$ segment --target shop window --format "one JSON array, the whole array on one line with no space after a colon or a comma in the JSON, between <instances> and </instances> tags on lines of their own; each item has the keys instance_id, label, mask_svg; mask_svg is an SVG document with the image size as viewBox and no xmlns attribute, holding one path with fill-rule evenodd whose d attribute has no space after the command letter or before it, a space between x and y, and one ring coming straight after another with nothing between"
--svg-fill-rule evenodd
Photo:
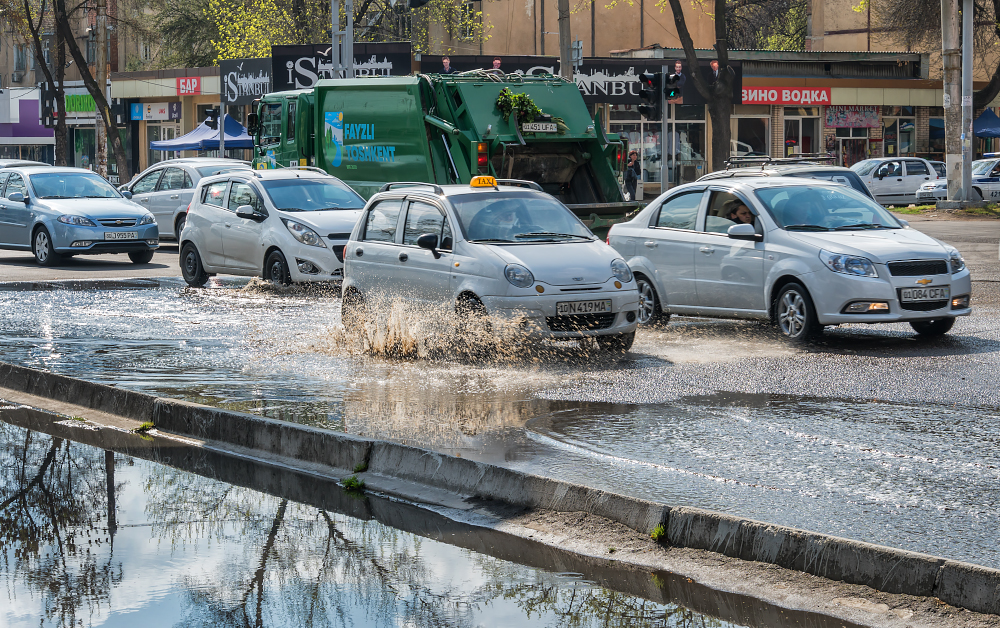
<instances>
[{"instance_id":1,"label":"shop window","mask_svg":"<svg viewBox=\"0 0 1000 628\"><path fill-rule=\"evenodd\" d=\"M915 115L915 108L911 106L888 106L883 108L883 116L897 117L904 116L911 117Z\"/></svg>"},{"instance_id":2,"label":"shop window","mask_svg":"<svg viewBox=\"0 0 1000 628\"><path fill-rule=\"evenodd\" d=\"M636 106L627 104L625 105L612 105L610 109L609 121L613 121L625 120L632 121L639 121L642 119Z\"/></svg>"},{"instance_id":3,"label":"shop window","mask_svg":"<svg viewBox=\"0 0 1000 628\"><path fill-rule=\"evenodd\" d=\"M901 155L912 155L915 151L915 118L889 118L883 117L883 136L885 156L890 157ZM898 107L893 109L907 109Z\"/></svg>"},{"instance_id":4,"label":"shop window","mask_svg":"<svg viewBox=\"0 0 1000 628\"><path fill-rule=\"evenodd\" d=\"M929 152L934 153L943 153L945 150L945 135L944 118L929 118Z\"/></svg>"},{"instance_id":5,"label":"shop window","mask_svg":"<svg viewBox=\"0 0 1000 628\"><path fill-rule=\"evenodd\" d=\"M784 117L819 117L819 107L784 107Z\"/></svg>"},{"instance_id":6,"label":"shop window","mask_svg":"<svg viewBox=\"0 0 1000 628\"><path fill-rule=\"evenodd\" d=\"M841 138L868 138L868 128L836 128L836 137Z\"/></svg>"},{"instance_id":7,"label":"shop window","mask_svg":"<svg viewBox=\"0 0 1000 628\"><path fill-rule=\"evenodd\" d=\"M763 117L752 118L748 117L735 118L735 130L731 147L731 156L755 156L768 154L768 130L769 118Z\"/></svg>"},{"instance_id":8,"label":"shop window","mask_svg":"<svg viewBox=\"0 0 1000 628\"><path fill-rule=\"evenodd\" d=\"M704 105L674 105L674 119L679 120L693 120L704 121L705 117L704 109Z\"/></svg>"}]
</instances>

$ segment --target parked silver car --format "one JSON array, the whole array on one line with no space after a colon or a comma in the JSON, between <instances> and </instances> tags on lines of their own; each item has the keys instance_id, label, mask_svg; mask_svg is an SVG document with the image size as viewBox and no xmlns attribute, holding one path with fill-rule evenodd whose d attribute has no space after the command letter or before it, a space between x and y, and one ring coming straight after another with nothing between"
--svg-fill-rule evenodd
<instances>
[{"instance_id":1,"label":"parked silver car","mask_svg":"<svg viewBox=\"0 0 1000 628\"><path fill-rule=\"evenodd\" d=\"M148 209L154 216L162 237L179 240L179 235L183 229L187 208L193 197L194 189L203 177L251 168L250 162L231 159L215 158L185 158L164 161L153 165L135 177L127 184L120 186L119 190L131 192L133 201Z\"/></svg>"},{"instance_id":2,"label":"parked silver car","mask_svg":"<svg viewBox=\"0 0 1000 628\"><path fill-rule=\"evenodd\" d=\"M921 158L908 157L906 158L888 158L866 159L855 164L850 168L858 174L874 195L876 201L884 205L904 205L918 201L917 191L925 183L943 178L930 162Z\"/></svg>"}]
</instances>

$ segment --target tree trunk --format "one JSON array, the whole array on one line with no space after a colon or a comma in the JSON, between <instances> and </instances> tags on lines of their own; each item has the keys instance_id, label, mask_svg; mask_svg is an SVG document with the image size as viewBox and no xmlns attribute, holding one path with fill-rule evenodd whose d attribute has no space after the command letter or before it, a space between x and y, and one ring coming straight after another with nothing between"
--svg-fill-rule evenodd
<instances>
[{"instance_id":1,"label":"tree trunk","mask_svg":"<svg viewBox=\"0 0 1000 628\"><path fill-rule=\"evenodd\" d=\"M55 165L60 166L70 165L68 157L69 145L68 146L69 132L65 114L65 88L64 84L66 64L66 48L61 31L56 28L56 66L55 71L57 83L55 89L55 107L56 111L55 122Z\"/></svg>"}]
</instances>

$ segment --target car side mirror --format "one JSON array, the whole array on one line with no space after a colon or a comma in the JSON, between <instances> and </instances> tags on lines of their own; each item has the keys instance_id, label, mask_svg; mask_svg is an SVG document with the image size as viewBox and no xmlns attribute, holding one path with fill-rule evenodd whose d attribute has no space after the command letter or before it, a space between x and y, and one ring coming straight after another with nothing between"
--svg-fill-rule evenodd
<instances>
[{"instance_id":1,"label":"car side mirror","mask_svg":"<svg viewBox=\"0 0 1000 628\"><path fill-rule=\"evenodd\" d=\"M258 212L250 205L242 205L237 207L236 212L237 217L254 220L261 220L266 217L262 214Z\"/></svg>"},{"instance_id":2,"label":"car side mirror","mask_svg":"<svg viewBox=\"0 0 1000 628\"><path fill-rule=\"evenodd\" d=\"M247 117L247 133L251 136L256 135L258 129L259 123L259 118L258 114L254 113L250 113Z\"/></svg>"},{"instance_id":3,"label":"car side mirror","mask_svg":"<svg viewBox=\"0 0 1000 628\"><path fill-rule=\"evenodd\" d=\"M132 199L133 196L131 192L127 190L122 190L121 192L122 196L126 199Z\"/></svg>"},{"instance_id":4,"label":"car side mirror","mask_svg":"<svg viewBox=\"0 0 1000 628\"><path fill-rule=\"evenodd\" d=\"M906 220L905 219L897 218L897 221L904 227L909 227L910 223Z\"/></svg>"},{"instance_id":5,"label":"car side mirror","mask_svg":"<svg viewBox=\"0 0 1000 628\"><path fill-rule=\"evenodd\" d=\"M26 203L27 201L23 193L19 192L15 192L8 195L7 199L12 202L21 202Z\"/></svg>"},{"instance_id":6,"label":"car side mirror","mask_svg":"<svg viewBox=\"0 0 1000 628\"><path fill-rule=\"evenodd\" d=\"M418 247L430 250L434 256L435 259L439 259L441 255L437 250L438 242L438 234L422 234L417 238L416 243Z\"/></svg>"},{"instance_id":7,"label":"car side mirror","mask_svg":"<svg viewBox=\"0 0 1000 628\"><path fill-rule=\"evenodd\" d=\"M738 224L730 227L727 232L728 237L732 239L755 241L763 241L763 235L756 233L754 225L750 224Z\"/></svg>"}]
</instances>

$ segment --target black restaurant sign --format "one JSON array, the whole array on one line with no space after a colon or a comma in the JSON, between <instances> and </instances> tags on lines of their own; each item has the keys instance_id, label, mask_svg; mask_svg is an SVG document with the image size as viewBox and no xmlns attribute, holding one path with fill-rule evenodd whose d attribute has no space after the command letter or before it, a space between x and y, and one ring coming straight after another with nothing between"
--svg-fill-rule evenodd
<instances>
[{"instance_id":1,"label":"black restaurant sign","mask_svg":"<svg viewBox=\"0 0 1000 628\"><path fill-rule=\"evenodd\" d=\"M222 94L227 105L245 105L271 91L271 58L266 58L249 59L220 60L220 74L222 82Z\"/></svg>"},{"instance_id":2,"label":"black restaurant sign","mask_svg":"<svg viewBox=\"0 0 1000 628\"><path fill-rule=\"evenodd\" d=\"M312 87L320 79L335 78L331 54L331 44L272 46L272 83L274 91L292 90ZM354 64L356 76L405 76L411 74L411 46L410 42L364 43L355 42L354 47Z\"/></svg>"}]
</instances>

